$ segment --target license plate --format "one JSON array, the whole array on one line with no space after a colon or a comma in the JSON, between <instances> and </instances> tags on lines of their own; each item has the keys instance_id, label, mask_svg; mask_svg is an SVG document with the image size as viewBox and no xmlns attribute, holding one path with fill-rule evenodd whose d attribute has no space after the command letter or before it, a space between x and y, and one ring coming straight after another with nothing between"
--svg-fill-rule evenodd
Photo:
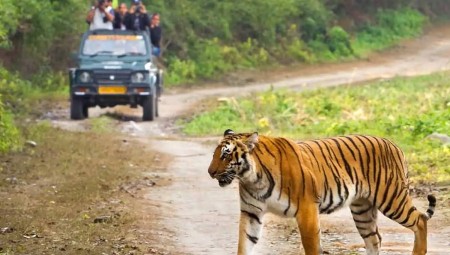
<instances>
[{"instance_id":1,"label":"license plate","mask_svg":"<svg viewBox=\"0 0 450 255\"><path fill-rule=\"evenodd\" d=\"M99 91L98 89L99 94L124 94L128 91L127 90L125 86L99 86Z\"/></svg>"}]
</instances>

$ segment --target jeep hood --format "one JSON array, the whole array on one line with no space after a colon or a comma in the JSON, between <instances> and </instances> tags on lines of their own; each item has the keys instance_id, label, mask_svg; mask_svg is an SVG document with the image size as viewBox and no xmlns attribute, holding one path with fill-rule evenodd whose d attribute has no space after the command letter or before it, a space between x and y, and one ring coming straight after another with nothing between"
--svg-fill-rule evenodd
<instances>
[{"instance_id":1,"label":"jeep hood","mask_svg":"<svg viewBox=\"0 0 450 255\"><path fill-rule=\"evenodd\" d=\"M103 60L99 61L93 60L89 60L80 61L79 64L79 68L82 69L86 69L90 70L95 69L103 69L118 70L122 69L135 70L140 70L144 69L145 65L147 62L142 60L128 61L123 61L119 59L114 59L116 60Z\"/></svg>"}]
</instances>

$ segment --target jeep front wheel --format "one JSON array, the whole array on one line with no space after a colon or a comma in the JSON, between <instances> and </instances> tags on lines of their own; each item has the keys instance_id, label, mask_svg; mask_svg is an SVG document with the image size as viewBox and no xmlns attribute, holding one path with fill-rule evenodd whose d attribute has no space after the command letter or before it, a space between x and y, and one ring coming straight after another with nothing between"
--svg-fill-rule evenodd
<instances>
[{"instance_id":1,"label":"jeep front wheel","mask_svg":"<svg viewBox=\"0 0 450 255\"><path fill-rule=\"evenodd\" d=\"M155 119L156 113L156 100L155 95L153 92L152 94L144 98L143 99L142 105L143 111L143 120L146 121L152 121Z\"/></svg>"},{"instance_id":2,"label":"jeep front wheel","mask_svg":"<svg viewBox=\"0 0 450 255\"><path fill-rule=\"evenodd\" d=\"M71 109L70 116L72 120L80 120L85 118L84 109L85 111L84 106L82 99L74 96L72 96L71 99Z\"/></svg>"},{"instance_id":3,"label":"jeep front wheel","mask_svg":"<svg viewBox=\"0 0 450 255\"><path fill-rule=\"evenodd\" d=\"M156 107L155 113L155 117L159 117L159 97L155 98L155 109Z\"/></svg>"},{"instance_id":4,"label":"jeep front wheel","mask_svg":"<svg viewBox=\"0 0 450 255\"><path fill-rule=\"evenodd\" d=\"M89 107L87 105L83 105L83 114L85 118L88 118L89 116Z\"/></svg>"}]
</instances>

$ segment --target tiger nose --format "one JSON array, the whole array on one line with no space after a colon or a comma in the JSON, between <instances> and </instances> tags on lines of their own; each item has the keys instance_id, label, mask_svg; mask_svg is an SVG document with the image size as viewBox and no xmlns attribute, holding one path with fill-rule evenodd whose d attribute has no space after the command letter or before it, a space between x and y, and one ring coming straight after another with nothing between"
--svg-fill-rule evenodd
<instances>
[{"instance_id":1,"label":"tiger nose","mask_svg":"<svg viewBox=\"0 0 450 255\"><path fill-rule=\"evenodd\" d=\"M208 170L209 175L210 173L211 178L214 178L217 172L217 170L210 168Z\"/></svg>"}]
</instances>

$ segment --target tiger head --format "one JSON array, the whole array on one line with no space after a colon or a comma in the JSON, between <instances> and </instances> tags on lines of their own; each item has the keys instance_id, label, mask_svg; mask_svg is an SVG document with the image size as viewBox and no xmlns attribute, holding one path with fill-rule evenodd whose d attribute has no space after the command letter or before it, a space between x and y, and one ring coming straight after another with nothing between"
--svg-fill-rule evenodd
<instances>
[{"instance_id":1,"label":"tiger head","mask_svg":"<svg viewBox=\"0 0 450 255\"><path fill-rule=\"evenodd\" d=\"M217 179L219 183L219 186L223 187L228 185L237 177L242 178L247 171L252 169L252 152L258 141L258 133L235 134L233 130L227 129L224 133L224 137L220 142L214 152L212 161L211 162L208 171L211 177Z\"/></svg>"}]
</instances>

